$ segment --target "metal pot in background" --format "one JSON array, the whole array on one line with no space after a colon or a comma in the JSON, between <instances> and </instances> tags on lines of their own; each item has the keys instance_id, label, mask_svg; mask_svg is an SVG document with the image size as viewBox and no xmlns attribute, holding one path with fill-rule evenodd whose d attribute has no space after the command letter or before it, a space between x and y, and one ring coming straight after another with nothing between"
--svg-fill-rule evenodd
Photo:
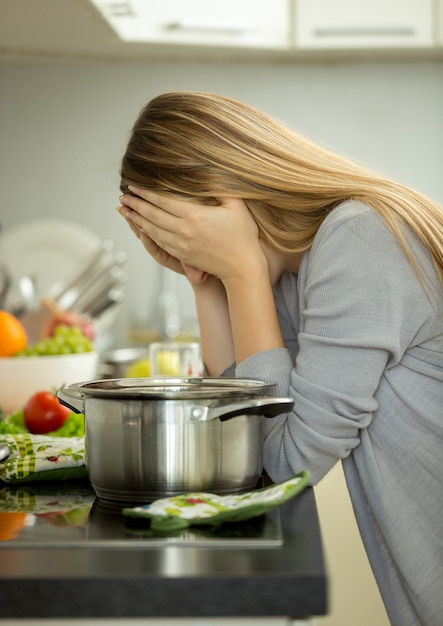
<instances>
[{"instance_id":1,"label":"metal pot in background","mask_svg":"<svg viewBox=\"0 0 443 626\"><path fill-rule=\"evenodd\" d=\"M90 481L97 495L100 499L127 502L147 502L157 498L192 491L203 491L222 494L248 490L255 486L262 472L262 417L271 418L293 408L293 399L273 397L274 386L257 380L224 378L162 378L114 379L85 382L68 386L58 392L59 401L73 410L84 414L87 464Z\"/></svg>"},{"instance_id":2,"label":"metal pot in background","mask_svg":"<svg viewBox=\"0 0 443 626\"><path fill-rule=\"evenodd\" d=\"M129 347L127 348L120 348L107 351L102 353L100 357L100 362L98 366L98 378L113 378L113 379L126 377L126 374L130 366L134 363L140 360L147 359L149 356L149 347Z\"/></svg>"}]
</instances>

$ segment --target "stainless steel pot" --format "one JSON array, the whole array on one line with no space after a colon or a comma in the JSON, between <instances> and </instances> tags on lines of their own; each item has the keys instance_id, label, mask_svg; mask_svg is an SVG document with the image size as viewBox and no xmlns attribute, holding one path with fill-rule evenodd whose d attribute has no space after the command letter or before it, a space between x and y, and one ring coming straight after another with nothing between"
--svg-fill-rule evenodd
<instances>
[{"instance_id":1,"label":"stainless steel pot","mask_svg":"<svg viewBox=\"0 0 443 626\"><path fill-rule=\"evenodd\" d=\"M139 360L148 359L149 355L149 347L130 347L128 348L120 348L107 351L101 354L98 369L100 378L122 378L126 377L126 373L131 365Z\"/></svg>"},{"instance_id":2,"label":"stainless steel pot","mask_svg":"<svg viewBox=\"0 0 443 626\"><path fill-rule=\"evenodd\" d=\"M146 502L159 497L191 491L222 493L243 491L255 487L262 471L262 416L270 418L293 408L293 399L273 397L274 386L257 380L225 378L162 378L110 379L73 384L57 392L60 402L85 416L86 461L91 482L98 497L105 500L132 502Z\"/></svg>"}]
</instances>

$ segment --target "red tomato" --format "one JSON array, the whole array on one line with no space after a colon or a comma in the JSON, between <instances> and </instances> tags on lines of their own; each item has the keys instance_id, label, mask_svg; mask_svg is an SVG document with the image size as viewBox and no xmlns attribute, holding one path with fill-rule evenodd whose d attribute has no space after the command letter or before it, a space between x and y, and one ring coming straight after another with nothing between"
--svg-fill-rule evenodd
<instances>
[{"instance_id":1,"label":"red tomato","mask_svg":"<svg viewBox=\"0 0 443 626\"><path fill-rule=\"evenodd\" d=\"M26 426L31 433L36 434L44 434L48 432L53 431L61 427L71 412L71 410L60 403L56 395L49 391L40 391L31 396L24 408L24 419Z\"/></svg>"}]
</instances>

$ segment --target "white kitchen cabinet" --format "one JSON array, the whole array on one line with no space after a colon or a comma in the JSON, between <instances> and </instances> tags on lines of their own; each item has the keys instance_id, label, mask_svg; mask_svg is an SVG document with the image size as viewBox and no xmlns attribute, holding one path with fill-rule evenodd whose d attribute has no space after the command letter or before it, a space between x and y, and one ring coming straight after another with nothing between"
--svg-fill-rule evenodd
<instances>
[{"instance_id":1,"label":"white kitchen cabinet","mask_svg":"<svg viewBox=\"0 0 443 626\"><path fill-rule=\"evenodd\" d=\"M141 43L183 44L226 47L284 49L289 48L291 42L290 33L290 18L291 0L253 0L212 0L208 2L204 0L164 0L160 2L146 2L146 0L132 0L130 4L105 0L91 0L122 40Z\"/></svg>"},{"instance_id":2,"label":"white kitchen cabinet","mask_svg":"<svg viewBox=\"0 0 443 626\"><path fill-rule=\"evenodd\" d=\"M294 32L296 49L359 49L390 48L426 48L434 45L433 30L433 0L294 0L295 4L294 18L295 22Z\"/></svg>"}]
</instances>

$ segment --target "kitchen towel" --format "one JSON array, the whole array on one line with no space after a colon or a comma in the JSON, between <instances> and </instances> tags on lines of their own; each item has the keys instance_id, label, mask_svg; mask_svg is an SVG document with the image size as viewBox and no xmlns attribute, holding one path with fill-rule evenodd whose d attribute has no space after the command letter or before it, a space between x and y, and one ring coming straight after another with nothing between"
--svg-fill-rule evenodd
<instances>
[{"instance_id":1,"label":"kitchen towel","mask_svg":"<svg viewBox=\"0 0 443 626\"><path fill-rule=\"evenodd\" d=\"M79 479L88 476L85 464L85 442L84 437L59 437L22 433L24 434L6 434L0 436L0 443L8 446L10 450L10 456L0 464L0 480L9 483L27 482L45 480L56 480Z\"/></svg>"},{"instance_id":2,"label":"kitchen towel","mask_svg":"<svg viewBox=\"0 0 443 626\"><path fill-rule=\"evenodd\" d=\"M238 494L221 495L199 492L182 494L156 500L149 504L123 509L124 515L136 518L147 518L153 530L162 531L180 530L192 525L217 525L227 522L240 522L262 515L287 501L304 490L309 482L310 475L309 471L304 471L286 480L261 489Z\"/></svg>"}]
</instances>

